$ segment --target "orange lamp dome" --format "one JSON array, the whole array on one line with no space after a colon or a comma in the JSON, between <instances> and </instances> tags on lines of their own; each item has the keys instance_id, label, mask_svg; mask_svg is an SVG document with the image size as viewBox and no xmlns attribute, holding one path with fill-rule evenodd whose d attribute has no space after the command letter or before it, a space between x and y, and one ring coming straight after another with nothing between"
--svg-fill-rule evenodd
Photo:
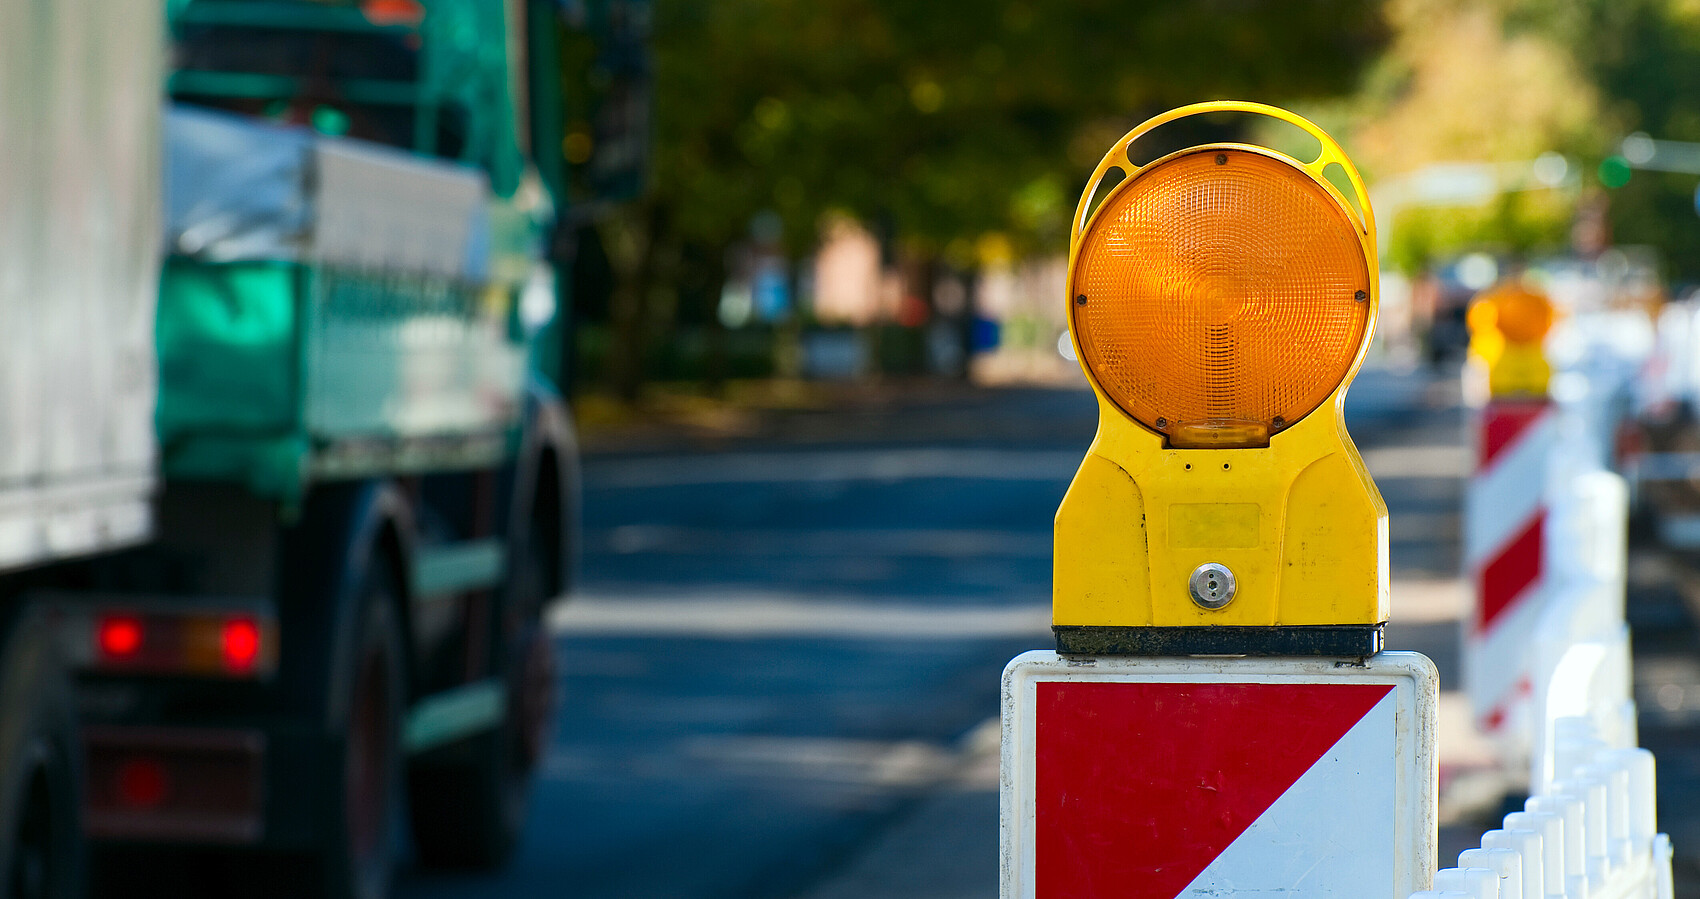
<instances>
[{"instance_id":1,"label":"orange lamp dome","mask_svg":"<svg viewBox=\"0 0 1700 899\"><path fill-rule=\"evenodd\" d=\"M1070 285L1071 324L1084 362L1107 397L1129 417L1165 435L1175 447L1267 445L1269 435L1297 422L1322 404L1351 371L1372 320L1371 277L1352 213L1340 198L1300 168L1273 155L1238 147L1202 147L1144 166L1106 198L1081 235Z\"/></svg>"}]
</instances>

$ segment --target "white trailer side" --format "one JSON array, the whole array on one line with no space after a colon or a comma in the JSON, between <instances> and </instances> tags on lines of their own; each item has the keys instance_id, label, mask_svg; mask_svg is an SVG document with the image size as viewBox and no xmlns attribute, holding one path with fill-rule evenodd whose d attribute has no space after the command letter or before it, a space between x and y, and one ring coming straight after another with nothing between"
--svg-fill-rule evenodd
<instances>
[{"instance_id":1,"label":"white trailer side","mask_svg":"<svg viewBox=\"0 0 1700 899\"><path fill-rule=\"evenodd\" d=\"M164 56L163 11L157 0L0 0L0 569L9 570L120 547L144 540L151 530L148 500L156 486L154 317L160 255L160 117Z\"/></svg>"}]
</instances>

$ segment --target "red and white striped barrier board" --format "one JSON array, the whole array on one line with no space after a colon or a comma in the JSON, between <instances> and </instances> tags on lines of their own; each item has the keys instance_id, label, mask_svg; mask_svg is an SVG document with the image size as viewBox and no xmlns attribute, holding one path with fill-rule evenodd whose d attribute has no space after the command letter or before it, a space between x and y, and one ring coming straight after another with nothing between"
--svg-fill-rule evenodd
<instances>
[{"instance_id":1,"label":"red and white striped barrier board","mask_svg":"<svg viewBox=\"0 0 1700 899\"><path fill-rule=\"evenodd\" d=\"M1435 849L1436 761L1433 748L1437 677L1430 661L1414 653L1381 653L1359 664L1327 659L1083 658L1036 650L1015 658L1004 671L1001 892L1004 899L1172 899L1286 891L1312 899L1394 899L1427 885Z\"/></svg>"},{"instance_id":2,"label":"red and white striped barrier board","mask_svg":"<svg viewBox=\"0 0 1700 899\"><path fill-rule=\"evenodd\" d=\"M1555 418L1548 403L1539 401L1492 401L1480 412L1475 470L1465 492L1464 565L1473 583L1474 607L1465 634L1464 683L1481 730L1501 736L1526 717L1531 694L1529 646L1539 618L1545 567L1547 457L1556 436Z\"/></svg>"}]
</instances>

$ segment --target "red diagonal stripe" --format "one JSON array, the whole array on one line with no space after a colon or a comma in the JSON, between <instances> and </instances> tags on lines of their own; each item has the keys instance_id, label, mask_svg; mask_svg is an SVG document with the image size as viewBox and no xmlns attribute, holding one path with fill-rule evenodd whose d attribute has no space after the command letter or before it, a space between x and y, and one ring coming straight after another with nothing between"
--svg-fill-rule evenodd
<instances>
[{"instance_id":1,"label":"red diagonal stripe","mask_svg":"<svg viewBox=\"0 0 1700 899\"><path fill-rule=\"evenodd\" d=\"M1478 632L1486 631L1540 576L1543 562L1543 532L1546 513L1543 508L1529 522L1478 575L1477 585L1478 593L1476 628Z\"/></svg>"},{"instance_id":2,"label":"red diagonal stripe","mask_svg":"<svg viewBox=\"0 0 1700 899\"><path fill-rule=\"evenodd\" d=\"M1035 736L1035 894L1043 899L1173 899L1379 702L1393 687L1372 684L1084 683L1038 683Z\"/></svg>"},{"instance_id":3,"label":"red diagonal stripe","mask_svg":"<svg viewBox=\"0 0 1700 899\"><path fill-rule=\"evenodd\" d=\"M1490 402L1482 412L1481 440L1479 448L1477 470L1483 470L1489 467L1497 457L1530 428L1548 409L1547 402L1509 401Z\"/></svg>"}]
</instances>

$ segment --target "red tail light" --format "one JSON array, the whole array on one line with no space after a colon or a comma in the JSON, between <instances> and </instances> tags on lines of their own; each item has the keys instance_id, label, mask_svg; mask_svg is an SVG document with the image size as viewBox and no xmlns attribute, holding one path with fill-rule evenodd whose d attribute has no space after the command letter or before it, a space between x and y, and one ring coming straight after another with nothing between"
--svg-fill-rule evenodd
<instances>
[{"instance_id":1,"label":"red tail light","mask_svg":"<svg viewBox=\"0 0 1700 899\"><path fill-rule=\"evenodd\" d=\"M150 808L161 804L167 797L170 786L168 774L163 764L157 759L146 756L136 756L125 760L119 764L116 773L116 797L120 805L131 808Z\"/></svg>"},{"instance_id":2,"label":"red tail light","mask_svg":"<svg viewBox=\"0 0 1700 899\"><path fill-rule=\"evenodd\" d=\"M102 616L97 623L96 641L99 654L104 660L117 661L131 659L137 656L142 648L144 632L141 619L135 616L123 615Z\"/></svg>"},{"instance_id":3,"label":"red tail light","mask_svg":"<svg viewBox=\"0 0 1700 899\"><path fill-rule=\"evenodd\" d=\"M425 12L418 0L366 0L362 4L362 11L367 20L376 26L418 26L423 19Z\"/></svg>"},{"instance_id":4,"label":"red tail light","mask_svg":"<svg viewBox=\"0 0 1700 899\"><path fill-rule=\"evenodd\" d=\"M224 623L221 634L221 648L225 667L234 672L245 673L253 669L261 651L261 633L258 625L252 618L233 618Z\"/></svg>"},{"instance_id":5,"label":"red tail light","mask_svg":"<svg viewBox=\"0 0 1700 899\"><path fill-rule=\"evenodd\" d=\"M275 671L277 660L277 626L275 620L261 612L231 609L194 608L179 610L161 602L158 608L145 606L111 610L91 610L87 632L77 657L80 665L93 671L237 678L267 678Z\"/></svg>"}]
</instances>

